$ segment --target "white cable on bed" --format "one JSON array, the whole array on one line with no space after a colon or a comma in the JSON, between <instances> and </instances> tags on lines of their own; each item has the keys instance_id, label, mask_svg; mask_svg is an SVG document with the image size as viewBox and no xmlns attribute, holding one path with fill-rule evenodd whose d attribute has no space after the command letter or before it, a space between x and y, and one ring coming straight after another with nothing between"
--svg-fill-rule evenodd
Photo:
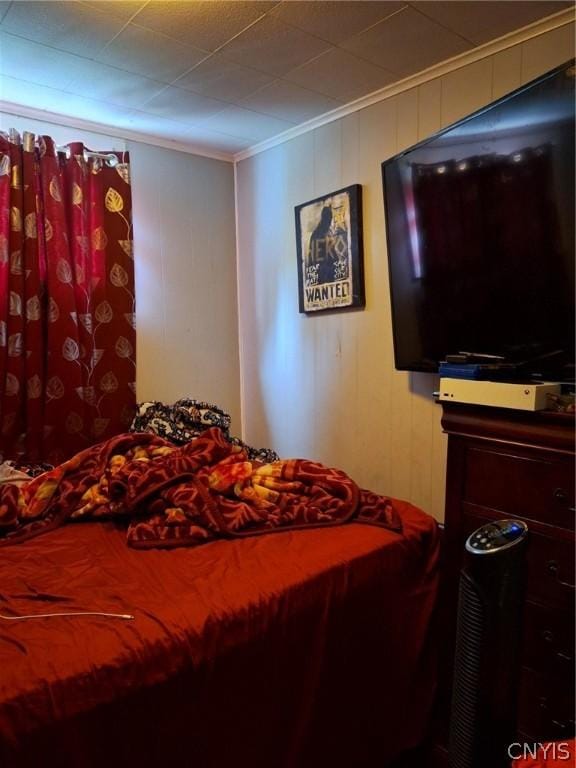
<instances>
[{"instance_id":1,"label":"white cable on bed","mask_svg":"<svg viewBox=\"0 0 576 768\"><path fill-rule=\"evenodd\" d=\"M128 614L123 614L100 612L64 612L60 613L51 613L27 615L15 616L8 616L0 614L0 619L7 620L23 620L39 618L61 617L80 616L97 616L122 619L123 620L134 620L135 616Z\"/></svg>"}]
</instances>

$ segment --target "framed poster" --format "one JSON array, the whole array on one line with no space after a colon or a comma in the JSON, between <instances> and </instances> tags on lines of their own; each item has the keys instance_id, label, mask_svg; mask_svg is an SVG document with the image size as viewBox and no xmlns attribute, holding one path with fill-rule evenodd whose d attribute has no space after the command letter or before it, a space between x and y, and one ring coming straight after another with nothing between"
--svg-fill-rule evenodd
<instances>
[{"instance_id":1,"label":"framed poster","mask_svg":"<svg viewBox=\"0 0 576 768\"><path fill-rule=\"evenodd\" d=\"M308 313L326 310L336 310L365 306L363 266L361 185L352 185L295 207L299 298L299 312Z\"/></svg>"}]
</instances>

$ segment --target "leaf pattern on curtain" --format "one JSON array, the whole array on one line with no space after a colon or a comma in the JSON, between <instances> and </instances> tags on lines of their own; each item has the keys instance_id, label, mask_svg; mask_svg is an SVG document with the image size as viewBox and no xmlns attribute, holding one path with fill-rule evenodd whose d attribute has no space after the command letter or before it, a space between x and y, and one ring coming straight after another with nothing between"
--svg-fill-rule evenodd
<instances>
[{"instance_id":1,"label":"leaf pattern on curtain","mask_svg":"<svg viewBox=\"0 0 576 768\"><path fill-rule=\"evenodd\" d=\"M25 133L22 141L14 131L8 136L0 133L0 458L23 457L57 463L88 446L127 430L135 411L135 310L129 160L127 153L116 154L119 162L114 168L97 158L85 159L82 143L69 144L69 156L57 151L52 138Z\"/></svg>"}]
</instances>

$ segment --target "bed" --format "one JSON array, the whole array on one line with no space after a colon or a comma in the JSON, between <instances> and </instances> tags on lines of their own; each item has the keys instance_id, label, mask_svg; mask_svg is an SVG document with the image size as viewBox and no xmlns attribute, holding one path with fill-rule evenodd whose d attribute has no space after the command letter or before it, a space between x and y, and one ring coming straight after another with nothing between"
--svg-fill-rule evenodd
<instances>
[{"instance_id":1,"label":"bed","mask_svg":"<svg viewBox=\"0 0 576 768\"><path fill-rule=\"evenodd\" d=\"M348 520L338 525L212 540L199 546L172 549L127 547L126 520L94 520L61 525L0 550L0 614L9 615L86 611L133 615L133 620L101 616L60 617L0 622L0 765L4 768L94 768L102 766L164 766L302 768L309 766L384 766L423 739L434 694L436 648L433 617L437 590L439 547L438 530L434 520L406 502L393 503L402 524L402 531Z\"/></svg>"}]
</instances>

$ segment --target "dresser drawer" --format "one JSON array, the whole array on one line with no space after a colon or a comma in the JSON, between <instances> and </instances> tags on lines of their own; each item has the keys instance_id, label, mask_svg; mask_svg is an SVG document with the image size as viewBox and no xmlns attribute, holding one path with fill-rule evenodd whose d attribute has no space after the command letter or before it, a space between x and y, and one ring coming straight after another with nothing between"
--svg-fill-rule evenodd
<instances>
[{"instance_id":1,"label":"dresser drawer","mask_svg":"<svg viewBox=\"0 0 576 768\"><path fill-rule=\"evenodd\" d=\"M522 662L524 666L529 668L536 672L566 680L574 680L574 657L575 637L574 616L573 612L563 612L527 601L525 605L523 624L523 649Z\"/></svg>"},{"instance_id":2,"label":"dresser drawer","mask_svg":"<svg viewBox=\"0 0 576 768\"><path fill-rule=\"evenodd\" d=\"M448 652L453 660L459 572L464 558L464 539L482 524L504 518L518 518L526 521L531 532L527 552L527 574L522 645L519 661L522 671L517 703L519 741L563 741L574 734L574 530L575 444L574 415L520 412L511 410L443 403L442 425L448 437L445 531L445 572L446 576Z\"/></svg>"},{"instance_id":3,"label":"dresser drawer","mask_svg":"<svg viewBox=\"0 0 576 768\"><path fill-rule=\"evenodd\" d=\"M548 605L574 610L575 589L574 584L575 577L574 542L562 539L547 536L531 531L527 553L528 571L527 576L526 597Z\"/></svg>"},{"instance_id":4,"label":"dresser drawer","mask_svg":"<svg viewBox=\"0 0 576 768\"><path fill-rule=\"evenodd\" d=\"M521 676L518 704L518 730L526 734L535 741L562 740L574 737L574 683L572 678L566 678L563 682L537 673L524 667Z\"/></svg>"},{"instance_id":5,"label":"dresser drawer","mask_svg":"<svg viewBox=\"0 0 576 768\"><path fill-rule=\"evenodd\" d=\"M575 481L574 458L562 455L546 454L541 452L537 455L528 453L499 451L495 448L469 446L466 451L462 493L462 501L499 511L505 515L535 520L574 531L574 489Z\"/></svg>"}]
</instances>

